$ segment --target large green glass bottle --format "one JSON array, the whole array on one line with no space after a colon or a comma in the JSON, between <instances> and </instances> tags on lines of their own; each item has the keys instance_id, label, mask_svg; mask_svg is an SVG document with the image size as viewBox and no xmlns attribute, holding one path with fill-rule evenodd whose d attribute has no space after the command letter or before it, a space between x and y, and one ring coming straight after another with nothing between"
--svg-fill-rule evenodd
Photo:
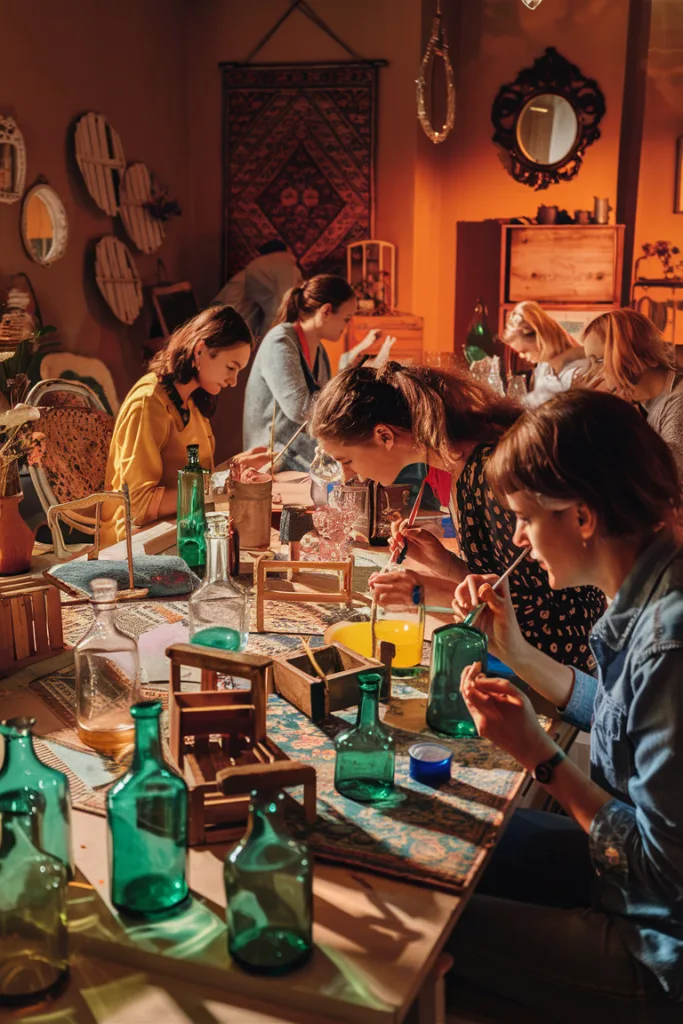
<instances>
[{"instance_id":1,"label":"large green glass bottle","mask_svg":"<svg viewBox=\"0 0 683 1024\"><path fill-rule=\"evenodd\" d=\"M488 324L486 307L480 297L476 302L472 320L467 333L464 349L464 353L469 365L483 358L494 354L494 341Z\"/></svg>"},{"instance_id":2,"label":"large green glass bottle","mask_svg":"<svg viewBox=\"0 0 683 1024\"><path fill-rule=\"evenodd\" d=\"M392 734L379 721L379 697L382 680L381 674L374 672L359 673L359 702L356 726L338 735L335 740L336 755L334 784L338 792L347 798L366 803L380 803L392 794L394 783L395 755L395 742Z\"/></svg>"},{"instance_id":3,"label":"large green glass bottle","mask_svg":"<svg viewBox=\"0 0 683 1024\"><path fill-rule=\"evenodd\" d=\"M22 717L0 721L0 733L4 738L5 748L4 759L0 773L0 804L9 809L18 802L25 801L26 792L35 792L44 802L41 825L40 847L47 853L55 857L64 864L69 877L73 877L73 855L71 837L71 804L68 779L62 772L43 763L37 756L34 748L32 730L35 725L35 719Z\"/></svg>"},{"instance_id":4,"label":"large green glass bottle","mask_svg":"<svg viewBox=\"0 0 683 1024\"><path fill-rule=\"evenodd\" d=\"M188 837L188 793L186 784L163 758L160 740L161 701L149 700L132 705L131 713L135 722L135 747L132 768L110 790L107 799L110 848L111 891L112 903L121 911L139 917L157 919L182 909L188 899L186 868Z\"/></svg>"},{"instance_id":5,"label":"large green glass bottle","mask_svg":"<svg viewBox=\"0 0 683 1024\"><path fill-rule=\"evenodd\" d=\"M241 967L258 973L276 975L298 967L308 959L312 949L312 888L313 864L306 844L297 842L287 833L283 818L284 793L262 795L255 791L251 792L249 824L246 834L225 860L225 884L227 903L228 946L230 954Z\"/></svg>"},{"instance_id":6,"label":"large green glass bottle","mask_svg":"<svg viewBox=\"0 0 683 1024\"><path fill-rule=\"evenodd\" d=\"M206 561L205 524L205 483L207 472L199 463L199 444L187 445L188 463L184 469L178 471L177 526L177 551L191 569L202 576Z\"/></svg>"},{"instance_id":7,"label":"large green glass bottle","mask_svg":"<svg viewBox=\"0 0 683 1024\"><path fill-rule=\"evenodd\" d=\"M482 672L486 672L487 664L488 645L486 635L475 628L459 623L453 623L433 630L428 704L426 717L428 725L433 731L454 737L477 736L477 730L460 691L461 674L464 668L476 662L481 662Z\"/></svg>"},{"instance_id":8,"label":"large green glass bottle","mask_svg":"<svg viewBox=\"0 0 683 1024\"><path fill-rule=\"evenodd\" d=\"M63 863L40 848L39 842L41 810L44 806L44 797L31 791L24 794L24 801L0 799L0 1005L19 1005L38 1000L53 991L68 974L68 944L66 911L67 873Z\"/></svg>"}]
</instances>

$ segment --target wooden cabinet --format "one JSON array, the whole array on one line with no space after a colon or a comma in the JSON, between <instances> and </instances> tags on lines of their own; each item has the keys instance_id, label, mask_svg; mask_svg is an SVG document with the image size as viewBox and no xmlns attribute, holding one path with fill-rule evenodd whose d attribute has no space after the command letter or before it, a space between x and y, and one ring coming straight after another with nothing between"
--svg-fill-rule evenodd
<instances>
[{"instance_id":1,"label":"wooden cabinet","mask_svg":"<svg viewBox=\"0 0 683 1024\"><path fill-rule=\"evenodd\" d=\"M367 350L367 354L377 354L382 342L387 335L398 338L391 351L391 358L400 362L421 363L423 354L423 318L415 315L403 314L376 316L356 314L351 320L347 329L338 343L324 342L330 360L333 373L337 372L340 355L348 351L361 341L371 330L378 329L383 332L380 341Z\"/></svg>"},{"instance_id":2,"label":"wooden cabinet","mask_svg":"<svg viewBox=\"0 0 683 1024\"><path fill-rule=\"evenodd\" d=\"M476 223L462 222L458 224L456 272L455 345L456 352L463 345L476 301L481 297L487 306L491 328L501 333L510 310L520 301L535 300L578 334L583 322L603 311L619 307L623 251L623 225L513 225L490 221Z\"/></svg>"}]
</instances>

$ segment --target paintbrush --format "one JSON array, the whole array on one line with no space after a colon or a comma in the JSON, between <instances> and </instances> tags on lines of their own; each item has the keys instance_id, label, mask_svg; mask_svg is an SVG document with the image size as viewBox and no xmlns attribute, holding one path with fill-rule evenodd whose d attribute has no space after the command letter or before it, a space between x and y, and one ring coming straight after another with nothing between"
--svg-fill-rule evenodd
<instances>
[{"instance_id":1,"label":"paintbrush","mask_svg":"<svg viewBox=\"0 0 683 1024\"><path fill-rule=\"evenodd\" d=\"M316 673L323 682L323 683L327 684L327 678L314 655L311 647L308 641L302 636L300 634L298 638L303 646Z\"/></svg>"},{"instance_id":2,"label":"paintbrush","mask_svg":"<svg viewBox=\"0 0 683 1024\"><path fill-rule=\"evenodd\" d=\"M271 463L271 472L274 464L278 462L281 457L287 451L290 446L302 432L306 427L308 423L308 419L306 419L303 424L299 427L295 433L281 450L274 454ZM272 451L272 443L271 446L271 455Z\"/></svg>"},{"instance_id":3,"label":"paintbrush","mask_svg":"<svg viewBox=\"0 0 683 1024\"><path fill-rule=\"evenodd\" d=\"M530 548L526 546L513 562L497 580L493 584L491 589L495 592L514 570L528 555ZM485 602L482 602L472 609L463 620L463 625L470 627L474 626L479 617L487 606Z\"/></svg>"},{"instance_id":4,"label":"paintbrush","mask_svg":"<svg viewBox=\"0 0 683 1024\"><path fill-rule=\"evenodd\" d=\"M274 455L275 424L277 408L277 404L274 400L270 436L271 471L271 479L273 475Z\"/></svg>"}]
</instances>

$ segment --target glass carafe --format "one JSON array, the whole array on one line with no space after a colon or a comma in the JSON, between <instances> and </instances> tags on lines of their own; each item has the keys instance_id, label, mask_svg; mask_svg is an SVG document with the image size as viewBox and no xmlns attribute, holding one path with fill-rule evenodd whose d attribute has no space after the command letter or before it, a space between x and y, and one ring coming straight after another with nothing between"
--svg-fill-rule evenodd
<instances>
[{"instance_id":1,"label":"glass carafe","mask_svg":"<svg viewBox=\"0 0 683 1024\"><path fill-rule=\"evenodd\" d=\"M71 837L71 804L68 779L63 773L43 763L38 757L34 748L32 732L36 719L21 717L0 722L0 733L4 738L4 758L0 772L0 804L10 808L18 802L25 801L27 793L35 793L44 804L41 825L40 845L42 849L62 862L67 870L69 877L73 877L73 855Z\"/></svg>"},{"instance_id":2,"label":"glass carafe","mask_svg":"<svg viewBox=\"0 0 683 1024\"><path fill-rule=\"evenodd\" d=\"M135 749L131 770L113 786L107 795L112 902L119 910L138 917L157 919L183 908L188 897L186 866L188 838L188 792L186 784L164 759L160 741L161 701L149 700L134 705L130 710L135 722Z\"/></svg>"},{"instance_id":3,"label":"glass carafe","mask_svg":"<svg viewBox=\"0 0 683 1024\"><path fill-rule=\"evenodd\" d=\"M209 513L206 517L207 570L204 582L190 597L189 604L190 638L192 643L240 652L247 647L249 626L249 598L247 593L228 577L228 554L229 522L227 517L220 513Z\"/></svg>"},{"instance_id":4,"label":"glass carafe","mask_svg":"<svg viewBox=\"0 0 683 1024\"><path fill-rule=\"evenodd\" d=\"M109 579L96 579L91 582L95 620L90 630L75 648L77 719L78 734L81 741L100 753L118 758L131 749L134 738L134 726L129 707L139 699L139 660L136 640L121 631L115 622L117 583Z\"/></svg>"},{"instance_id":5,"label":"glass carafe","mask_svg":"<svg viewBox=\"0 0 683 1024\"><path fill-rule=\"evenodd\" d=\"M20 1004L38 1000L55 988L69 972L66 905L67 889L67 872L63 863L39 847L41 805L30 792L23 803L13 802L12 807L0 797L0 1004Z\"/></svg>"},{"instance_id":6,"label":"glass carafe","mask_svg":"<svg viewBox=\"0 0 683 1024\"><path fill-rule=\"evenodd\" d=\"M204 470L199 462L199 444L187 445L188 463L184 469L178 471L177 520L177 553L198 575L203 575L206 559L205 530L205 489L209 470Z\"/></svg>"},{"instance_id":7,"label":"glass carafe","mask_svg":"<svg viewBox=\"0 0 683 1024\"><path fill-rule=\"evenodd\" d=\"M492 356L494 352L494 344L487 318L487 309L480 297L475 304L473 317L468 330L465 342L464 353L469 365L487 356Z\"/></svg>"},{"instance_id":8,"label":"glass carafe","mask_svg":"<svg viewBox=\"0 0 683 1024\"><path fill-rule=\"evenodd\" d=\"M229 952L236 962L245 969L264 974L280 974L299 966L308 958L312 949L312 889L313 863L306 844L297 842L287 833L283 818L284 793L262 795L255 790L251 794L248 830L244 837L225 860L226 911Z\"/></svg>"},{"instance_id":9,"label":"glass carafe","mask_svg":"<svg viewBox=\"0 0 683 1024\"><path fill-rule=\"evenodd\" d=\"M321 446L316 446L315 453L309 471L311 483L311 498L313 505L320 506L328 503L330 489L334 484L343 482L343 471L341 466L337 461L327 454Z\"/></svg>"},{"instance_id":10,"label":"glass carafe","mask_svg":"<svg viewBox=\"0 0 683 1024\"><path fill-rule=\"evenodd\" d=\"M477 736L477 730L460 691L461 674L464 668L476 662L481 662L482 672L486 672L488 647L486 634L461 622L443 626L435 630L432 637L428 706L426 717L428 726L436 732L455 737Z\"/></svg>"},{"instance_id":11,"label":"glass carafe","mask_svg":"<svg viewBox=\"0 0 683 1024\"><path fill-rule=\"evenodd\" d=\"M375 672L359 673L359 702L356 726L338 735L335 740L336 759L334 784L338 792L347 798L366 803L378 803L390 796L394 787L395 743L392 733L379 722L378 707L382 676Z\"/></svg>"}]
</instances>

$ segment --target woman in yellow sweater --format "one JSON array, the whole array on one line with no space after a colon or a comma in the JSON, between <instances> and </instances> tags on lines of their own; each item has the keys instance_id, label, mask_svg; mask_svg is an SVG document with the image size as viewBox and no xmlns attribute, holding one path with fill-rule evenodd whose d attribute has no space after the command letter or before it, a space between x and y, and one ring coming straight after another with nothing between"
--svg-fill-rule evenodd
<instances>
[{"instance_id":1,"label":"woman in yellow sweater","mask_svg":"<svg viewBox=\"0 0 683 1024\"><path fill-rule=\"evenodd\" d=\"M133 524L138 526L175 514L177 497L177 473L187 462L186 445L198 444L200 464L213 471L215 443L209 420L216 398L224 388L235 386L239 372L248 365L253 345L251 333L242 316L229 305L206 309L175 331L165 348L154 356L147 373L133 387L123 402L114 427L106 474L106 489L119 491L125 482L129 486ZM125 537L125 514L122 506L104 507L101 537L102 545L113 543Z\"/></svg>"}]
</instances>

